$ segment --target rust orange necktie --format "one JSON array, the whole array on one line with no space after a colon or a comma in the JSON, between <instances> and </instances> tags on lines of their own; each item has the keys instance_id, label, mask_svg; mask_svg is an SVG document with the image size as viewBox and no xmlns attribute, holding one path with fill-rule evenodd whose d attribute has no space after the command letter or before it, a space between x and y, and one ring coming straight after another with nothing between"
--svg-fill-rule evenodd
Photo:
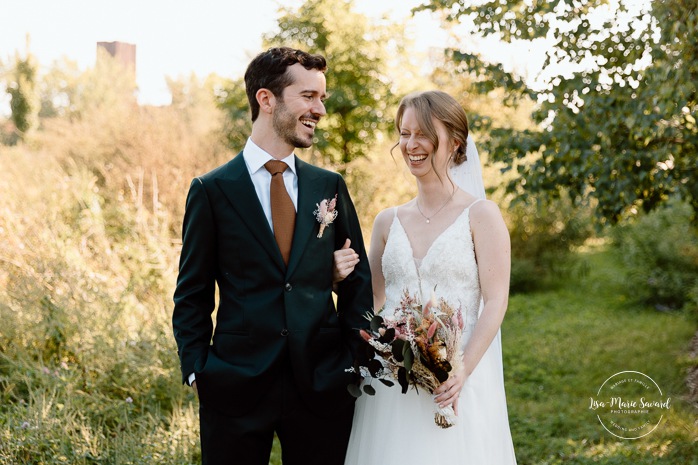
<instances>
[{"instance_id":1,"label":"rust orange necktie","mask_svg":"<svg viewBox=\"0 0 698 465\"><path fill-rule=\"evenodd\" d=\"M291 249L295 224L296 212L292 201L286 189L283 178L283 173L288 167L287 163L277 160L270 160L263 165L271 175L270 194L273 231L282 256L286 265L288 265Z\"/></svg>"}]
</instances>

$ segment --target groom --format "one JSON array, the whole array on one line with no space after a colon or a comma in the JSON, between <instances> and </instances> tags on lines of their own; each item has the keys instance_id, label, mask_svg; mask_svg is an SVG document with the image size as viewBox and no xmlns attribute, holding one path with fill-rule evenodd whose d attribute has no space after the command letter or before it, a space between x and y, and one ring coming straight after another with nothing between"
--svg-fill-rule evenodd
<instances>
[{"instance_id":1,"label":"groom","mask_svg":"<svg viewBox=\"0 0 698 465\"><path fill-rule=\"evenodd\" d=\"M311 147L317 122L326 114L325 57L283 47L271 49L258 55L249 65L244 78L252 116L252 132L242 152L227 163L192 181L187 199L179 273L174 299L173 325L184 382L191 385L199 395L202 457L204 464L268 465L274 432L280 440L283 464L343 464L353 414L353 400L346 388L354 379L344 370L352 366L359 328L368 324L362 315L372 307L370 275L358 218L342 177L306 163L294 156L294 149ZM341 248L349 237L360 260L354 271L337 285L337 309L332 298L333 251ZM214 330L212 315L218 285L218 305ZM324 207L324 216L314 213Z\"/></svg>"}]
</instances>

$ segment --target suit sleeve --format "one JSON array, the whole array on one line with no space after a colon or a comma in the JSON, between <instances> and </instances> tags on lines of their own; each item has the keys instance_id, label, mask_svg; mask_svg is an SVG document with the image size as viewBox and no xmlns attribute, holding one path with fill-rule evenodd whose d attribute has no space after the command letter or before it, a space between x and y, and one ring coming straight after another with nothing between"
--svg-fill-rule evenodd
<instances>
[{"instance_id":1,"label":"suit sleeve","mask_svg":"<svg viewBox=\"0 0 698 465\"><path fill-rule=\"evenodd\" d=\"M351 274L338 284L338 290L337 307L344 334L348 335L348 339L354 356L357 357L357 350L361 343L358 329L369 327L369 321L365 318L365 314L372 311L372 305L373 301L370 270L359 220L344 180L340 175L338 183L338 194L337 211L338 229L335 238L335 250L341 248L348 237L351 241L351 246L359 256L360 261Z\"/></svg>"},{"instance_id":2,"label":"suit sleeve","mask_svg":"<svg viewBox=\"0 0 698 465\"><path fill-rule=\"evenodd\" d=\"M179 273L174 298L174 309L172 318L174 334L177 343L183 382L187 382L189 375L194 372L198 360L205 360L212 336L213 326L211 315L215 307L216 239L213 216L208 196L201 180L197 178L192 181L187 199L182 231L182 249L179 267Z\"/></svg>"}]
</instances>

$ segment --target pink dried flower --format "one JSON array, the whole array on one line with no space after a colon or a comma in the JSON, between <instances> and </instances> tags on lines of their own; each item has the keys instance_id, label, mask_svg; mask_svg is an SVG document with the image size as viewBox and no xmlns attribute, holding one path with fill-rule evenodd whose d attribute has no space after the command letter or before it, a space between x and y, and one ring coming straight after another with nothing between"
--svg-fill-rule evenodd
<instances>
[{"instance_id":1,"label":"pink dried flower","mask_svg":"<svg viewBox=\"0 0 698 465\"><path fill-rule=\"evenodd\" d=\"M427 332L427 337L430 341L432 339L435 333L438 326L438 322L436 321L434 321L430 326Z\"/></svg>"},{"instance_id":2,"label":"pink dried flower","mask_svg":"<svg viewBox=\"0 0 698 465\"><path fill-rule=\"evenodd\" d=\"M317 220L320 224L320 226L317 238L321 238L326 227L330 225L337 217L338 213L335 209L337 201L337 194L332 200L324 199L318 204L316 204L317 209L313 212Z\"/></svg>"}]
</instances>

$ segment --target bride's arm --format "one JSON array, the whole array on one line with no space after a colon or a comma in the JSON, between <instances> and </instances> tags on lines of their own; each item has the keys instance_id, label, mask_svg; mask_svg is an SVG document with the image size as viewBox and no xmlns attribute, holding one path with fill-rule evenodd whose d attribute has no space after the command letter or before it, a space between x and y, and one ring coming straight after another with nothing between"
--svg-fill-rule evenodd
<instances>
[{"instance_id":1,"label":"bride's arm","mask_svg":"<svg viewBox=\"0 0 698 465\"><path fill-rule=\"evenodd\" d=\"M471 336L464 349L462 372L452 376L435 391L439 395L436 400L443 406L454 403L457 408L457 398L464 382L478 364L494 339L500 327L507 309L508 301L511 260L511 251L509 234L498 207L493 201L484 201L473 207L470 213L471 227L479 273L480 285L484 302L484 308Z\"/></svg>"},{"instance_id":2,"label":"bride's arm","mask_svg":"<svg viewBox=\"0 0 698 465\"><path fill-rule=\"evenodd\" d=\"M372 279L372 283L374 302L374 312L378 311L385 303L385 280L382 271L382 258L393 214L392 209L380 211L374 221L368 256Z\"/></svg>"},{"instance_id":3,"label":"bride's arm","mask_svg":"<svg viewBox=\"0 0 698 465\"><path fill-rule=\"evenodd\" d=\"M489 201L480 203L472 212L471 225L479 274L480 285L484 304L482 313L476 324L474 331L464 350L464 365L468 376L472 373L482 357L489 347L501 326L508 304L511 261L511 250L509 234L498 207L494 202Z\"/></svg>"}]
</instances>

